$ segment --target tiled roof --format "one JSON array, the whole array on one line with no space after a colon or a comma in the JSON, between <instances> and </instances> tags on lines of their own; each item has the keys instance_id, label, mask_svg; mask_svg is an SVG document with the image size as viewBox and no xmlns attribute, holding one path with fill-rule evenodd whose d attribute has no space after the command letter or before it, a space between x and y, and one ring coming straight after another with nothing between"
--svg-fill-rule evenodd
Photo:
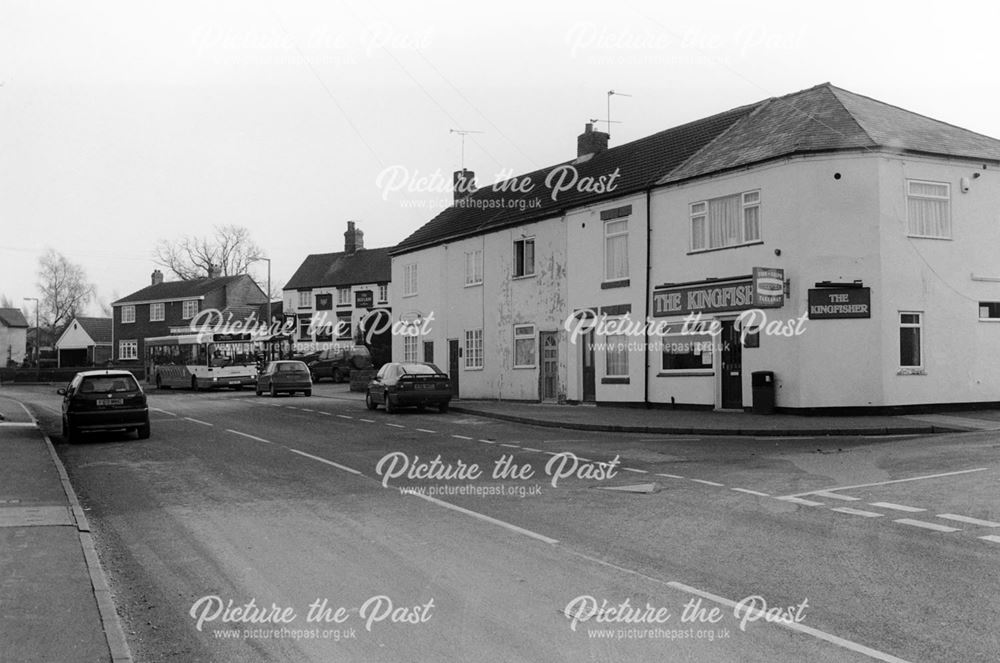
<instances>
[{"instance_id":1,"label":"tiled roof","mask_svg":"<svg viewBox=\"0 0 1000 663\"><path fill-rule=\"evenodd\" d=\"M360 249L352 253L345 252L308 255L298 269L284 286L283 290L290 290L319 287L347 286L357 284L388 282L391 277L389 247L384 248Z\"/></svg>"},{"instance_id":2,"label":"tiled roof","mask_svg":"<svg viewBox=\"0 0 1000 663\"><path fill-rule=\"evenodd\" d=\"M186 281L166 281L159 284L148 286L116 301L111 304L116 305L142 301L169 300L167 301L179 300L190 297L199 297L241 279L244 275L197 279Z\"/></svg>"},{"instance_id":3,"label":"tiled roof","mask_svg":"<svg viewBox=\"0 0 1000 663\"><path fill-rule=\"evenodd\" d=\"M487 186L468 197L475 205L453 206L443 211L392 249L394 255L508 226L560 215L563 210L622 196L660 184L667 184L795 154L846 150L889 149L936 155L1000 160L1000 141L917 114L825 83L808 89L735 109L609 149L576 166L580 177L599 177L620 169L618 185L612 192L598 193L565 192L554 202L543 185L546 175L556 166L513 178L519 181L526 177L536 185L534 191L524 194L496 190L497 186ZM540 201L541 207L527 206L534 198ZM499 207L500 201L507 201L504 209Z\"/></svg>"},{"instance_id":4,"label":"tiled roof","mask_svg":"<svg viewBox=\"0 0 1000 663\"><path fill-rule=\"evenodd\" d=\"M25 328L29 327L28 323L20 310L16 308L0 308L0 323L7 327L16 328Z\"/></svg>"},{"instance_id":5,"label":"tiled roof","mask_svg":"<svg viewBox=\"0 0 1000 663\"><path fill-rule=\"evenodd\" d=\"M450 206L391 250L393 255L463 236L478 234L486 230L558 215L565 209L625 195L647 188L686 160L732 125L755 109L755 104L734 109L654 134L650 136L605 150L584 161L576 159L513 178L522 182L526 177L535 187L529 192L504 191L502 183L484 187L469 196L470 205ZM580 179L607 177L617 170L619 174L612 191L601 193L583 192L573 189L562 192L553 201L550 187L545 185L546 178L553 170L572 163Z\"/></svg>"},{"instance_id":6,"label":"tiled roof","mask_svg":"<svg viewBox=\"0 0 1000 663\"><path fill-rule=\"evenodd\" d=\"M740 121L683 165L660 180L665 184L800 153L878 148L928 154L1000 160L1000 141L826 84L766 101L753 113Z\"/></svg>"},{"instance_id":7,"label":"tiled roof","mask_svg":"<svg viewBox=\"0 0 1000 663\"><path fill-rule=\"evenodd\" d=\"M78 317L75 319L95 343L100 344L110 344L112 341L112 318Z\"/></svg>"}]
</instances>

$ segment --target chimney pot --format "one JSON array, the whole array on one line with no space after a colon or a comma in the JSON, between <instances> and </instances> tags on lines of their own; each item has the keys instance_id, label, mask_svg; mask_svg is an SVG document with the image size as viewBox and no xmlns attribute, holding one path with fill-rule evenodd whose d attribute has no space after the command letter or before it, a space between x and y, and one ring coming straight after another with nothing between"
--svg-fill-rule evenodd
<instances>
[{"instance_id":1,"label":"chimney pot","mask_svg":"<svg viewBox=\"0 0 1000 663\"><path fill-rule=\"evenodd\" d=\"M475 181L475 172L465 169L454 171L453 180L454 203L457 202L473 194L477 189Z\"/></svg>"},{"instance_id":2,"label":"chimney pot","mask_svg":"<svg viewBox=\"0 0 1000 663\"><path fill-rule=\"evenodd\" d=\"M348 229L344 234L345 239L344 250L347 253L355 253L356 251L364 248L363 241L364 232L356 228L355 221L348 221L347 224Z\"/></svg>"},{"instance_id":3,"label":"chimney pot","mask_svg":"<svg viewBox=\"0 0 1000 663\"><path fill-rule=\"evenodd\" d=\"M214 264L209 264L207 271L207 278L217 278L219 275L219 270L218 266Z\"/></svg>"},{"instance_id":4,"label":"chimney pot","mask_svg":"<svg viewBox=\"0 0 1000 663\"><path fill-rule=\"evenodd\" d=\"M163 282L163 275L161 270L157 269L152 272L151 277L151 285L157 285Z\"/></svg>"}]
</instances>

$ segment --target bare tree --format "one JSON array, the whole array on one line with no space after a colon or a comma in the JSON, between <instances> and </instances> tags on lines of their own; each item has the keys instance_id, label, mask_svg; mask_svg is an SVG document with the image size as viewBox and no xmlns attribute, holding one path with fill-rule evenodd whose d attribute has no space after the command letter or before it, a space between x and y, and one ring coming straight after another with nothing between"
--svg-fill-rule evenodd
<instances>
[{"instance_id":1,"label":"bare tree","mask_svg":"<svg viewBox=\"0 0 1000 663\"><path fill-rule=\"evenodd\" d=\"M246 273L254 258L262 254L260 247L254 242L247 228L235 225L223 225L214 227L214 234L210 236L200 236L187 235L175 240L161 240L157 243L153 256L154 262L170 270L177 277L183 280L192 280L208 276L210 268L217 270L217 275L226 276Z\"/></svg>"},{"instance_id":2,"label":"bare tree","mask_svg":"<svg viewBox=\"0 0 1000 663\"><path fill-rule=\"evenodd\" d=\"M40 325L54 332L66 324L91 301L95 293L94 285L88 281L84 269L79 265L73 264L64 255L50 249L39 258L38 287L41 293L39 315Z\"/></svg>"},{"instance_id":3,"label":"bare tree","mask_svg":"<svg viewBox=\"0 0 1000 663\"><path fill-rule=\"evenodd\" d=\"M6 294L0 294L0 308L16 308L10 299Z\"/></svg>"}]
</instances>

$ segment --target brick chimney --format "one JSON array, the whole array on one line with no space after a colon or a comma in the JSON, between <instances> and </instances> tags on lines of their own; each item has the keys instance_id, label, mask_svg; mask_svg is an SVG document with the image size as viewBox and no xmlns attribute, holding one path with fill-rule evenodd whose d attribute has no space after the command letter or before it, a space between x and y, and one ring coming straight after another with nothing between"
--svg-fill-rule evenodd
<instances>
[{"instance_id":1,"label":"brick chimney","mask_svg":"<svg viewBox=\"0 0 1000 663\"><path fill-rule=\"evenodd\" d=\"M358 250L364 249L363 238L364 232L356 228L355 221L348 221L347 224L348 230L344 233L345 241L345 252L350 253L354 253Z\"/></svg>"},{"instance_id":2,"label":"brick chimney","mask_svg":"<svg viewBox=\"0 0 1000 663\"><path fill-rule=\"evenodd\" d=\"M454 172L453 181L454 201L457 202L469 196L477 190L474 172L466 169L462 169Z\"/></svg>"},{"instance_id":3,"label":"brick chimney","mask_svg":"<svg viewBox=\"0 0 1000 663\"><path fill-rule=\"evenodd\" d=\"M578 150L578 158L588 154L597 154L608 149L609 134L598 131L594 131L592 123L586 123L584 132L578 136L577 142Z\"/></svg>"},{"instance_id":4,"label":"brick chimney","mask_svg":"<svg viewBox=\"0 0 1000 663\"><path fill-rule=\"evenodd\" d=\"M218 266L214 264L209 264L207 271L207 278L216 278L220 275Z\"/></svg>"},{"instance_id":5,"label":"brick chimney","mask_svg":"<svg viewBox=\"0 0 1000 663\"><path fill-rule=\"evenodd\" d=\"M157 285L163 283L163 273L158 268L152 272L151 277L151 285Z\"/></svg>"}]
</instances>

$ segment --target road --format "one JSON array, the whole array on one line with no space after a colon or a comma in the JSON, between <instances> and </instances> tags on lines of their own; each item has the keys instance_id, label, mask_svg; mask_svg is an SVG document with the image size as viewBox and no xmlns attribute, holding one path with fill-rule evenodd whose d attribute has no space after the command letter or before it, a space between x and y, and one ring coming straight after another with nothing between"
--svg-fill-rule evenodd
<instances>
[{"instance_id":1,"label":"road","mask_svg":"<svg viewBox=\"0 0 1000 663\"><path fill-rule=\"evenodd\" d=\"M458 414L369 412L343 385L322 385L312 397L257 398L249 392L152 392L153 436L148 442L114 434L67 446L57 437L59 397L45 387L4 387L4 394L24 400L51 435L91 521L137 661L996 661L1000 655L996 624L1000 601L997 560L1000 549L1000 442L992 432L882 439L783 439L663 437L543 429Z\"/></svg>"}]
</instances>

